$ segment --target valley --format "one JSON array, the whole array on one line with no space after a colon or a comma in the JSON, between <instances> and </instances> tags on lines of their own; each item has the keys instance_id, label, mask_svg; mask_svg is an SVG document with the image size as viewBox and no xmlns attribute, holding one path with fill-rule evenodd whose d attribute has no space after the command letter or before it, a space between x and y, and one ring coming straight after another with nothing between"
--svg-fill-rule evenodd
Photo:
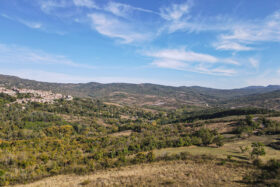
<instances>
[{"instance_id":1,"label":"valley","mask_svg":"<svg viewBox=\"0 0 280 187\"><path fill-rule=\"evenodd\" d=\"M104 85L93 88L84 87L84 90L96 90L87 95L82 91L65 84L44 83L26 80L14 77L2 76L0 94L0 185L25 186L120 186L126 185L139 186L187 186L203 186L207 184L211 186L249 186L254 184L267 185L279 185L278 173L280 153L279 143L280 137L280 115L278 99L278 91L268 87L248 88L230 91L213 89L206 93L207 88L172 88L156 85L130 85L129 89L124 85L109 85ZM177 89L185 89L179 93L171 91ZM229 91L231 95L223 95ZM85 94L78 96L78 92ZM267 172L264 179L263 172ZM142 92L138 91L141 86Z\"/></svg>"},{"instance_id":2,"label":"valley","mask_svg":"<svg viewBox=\"0 0 280 187\"><path fill-rule=\"evenodd\" d=\"M0 187L176 187L280 187L280 0L123 0L0 0Z\"/></svg>"}]
</instances>

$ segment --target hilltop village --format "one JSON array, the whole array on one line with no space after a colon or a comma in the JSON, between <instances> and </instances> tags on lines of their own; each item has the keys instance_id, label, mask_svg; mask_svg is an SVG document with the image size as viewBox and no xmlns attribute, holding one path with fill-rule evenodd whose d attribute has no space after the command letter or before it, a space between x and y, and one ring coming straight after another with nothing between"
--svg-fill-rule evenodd
<instances>
[{"instance_id":1,"label":"hilltop village","mask_svg":"<svg viewBox=\"0 0 280 187\"><path fill-rule=\"evenodd\" d=\"M11 89L6 88L4 87L0 87L0 93L4 93L14 97L15 96L21 96L14 102L21 104L30 102L49 103L51 104L52 103L56 100L60 99L73 100L73 98L70 94L66 96L58 93L54 93L50 91L35 90L29 89L20 89L15 87Z\"/></svg>"}]
</instances>

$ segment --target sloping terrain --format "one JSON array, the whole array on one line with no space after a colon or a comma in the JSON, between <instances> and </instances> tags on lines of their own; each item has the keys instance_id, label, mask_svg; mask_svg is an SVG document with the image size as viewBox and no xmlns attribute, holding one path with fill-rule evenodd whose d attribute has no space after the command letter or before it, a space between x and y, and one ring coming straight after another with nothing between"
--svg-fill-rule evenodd
<instances>
[{"instance_id":1,"label":"sloping terrain","mask_svg":"<svg viewBox=\"0 0 280 187\"><path fill-rule=\"evenodd\" d=\"M172 161L138 165L125 167L118 169L112 169L103 171L99 171L93 174L84 176L70 175L65 175L47 178L27 185L17 185L17 187L54 187L58 186L62 187L95 186L195 186L245 186L240 182L245 175L253 169L247 167L237 166L234 168L229 165L218 165L216 161L212 161L200 163L187 160L189 161Z\"/></svg>"}]
</instances>

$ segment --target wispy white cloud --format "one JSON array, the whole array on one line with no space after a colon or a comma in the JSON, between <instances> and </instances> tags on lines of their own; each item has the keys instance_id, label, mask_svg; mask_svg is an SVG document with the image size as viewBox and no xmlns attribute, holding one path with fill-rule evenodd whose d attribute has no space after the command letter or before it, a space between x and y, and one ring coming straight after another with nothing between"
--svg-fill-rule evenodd
<instances>
[{"instance_id":1,"label":"wispy white cloud","mask_svg":"<svg viewBox=\"0 0 280 187\"><path fill-rule=\"evenodd\" d=\"M152 32L145 28L145 23L142 22L143 20L133 17L136 12L142 12L152 14L157 14L156 12L122 3L111 1L102 5L97 3L93 0L39 0L39 5L42 11L47 14L53 16L57 17L62 22L70 22L72 21L78 24L87 24L94 30L103 35L117 40L124 44L146 41L152 38ZM80 10L79 7L86 7L87 9Z\"/></svg>"},{"instance_id":2,"label":"wispy white cloud","mask_svg":"<svg viewBox=\"0 0 280 187\"><path fill-rule=\"evenodd\" d=\"M258 59L254 58L250 57L252 58L249 58L249 61L252 66L252 67L257 68L258 68L260 63Z\"/></svg>"},{"instance_id":3,"label":"wispy white cloud","mask_svg":"<svg viewBox=\"0 0 280 187\"><path fill-rule=\"evenodd\" d=\"M256 42L275 41L280 42L280 11L276 11L278 12L275 12L271 15L267 17L263 20L259 20L248 22L245 24L239 25L235 25L230 33L221 35L221 39L228 40L235 40L243 42Z\"/></svg>"},{"instance_id":4,"label":"wispy white cloud","mask_svg":"<svg viewBox=\"0 0 280 187\"><path fill-rule=\"evenodd\" d=\"M163 27L170 32L180 31L195 32L211 31L215 31L220 34L219 37L219 41L217 44L219 50L242 50L246 51L255 49L253 47L249 46L257 42L280 42L280 10L276 11L270 15L261 19L246 20L244 19L235 19L232 17L224 15L214 16L207 16L197 15L191 14L191 9L194 5L194 1L187 1L181 4L172 4L167 8L161 8L161 17L169 22Z\"/></svg>"},{"instance_id":5,"label":"wispy white cloud","mask_svg":"<svg viewBox=\"0 0 280 187\"><path fill-rule=\"evenodd\" d=\"M148 13L157 14L159 13L154 12L154 11L137 7L136 7L126 4L110 1L103 10L110 12L115 15L121 17L129 18L129 16L131 16L134 11L138 11Z\"/></svg>"},{"instance_id":6,"label":"wispy white cloud","mask_svg":"<svg viewBox=\"0 0 280 187\"><path fill-rule=\"evenodd\" d=\"M148 56L161 59L177 60L180 61L190 62L209 63L222 63L238 65L238 62L231 59L220 59L214 56L208 54L198 53L191 51L187 51L184 49L162 49L164 50L146 52L145 55Z\"/></svg>"},{"instance_id":7,"label":"wispy white cloud","mask_svg":"<svg viewBox=\"0 0 280 187\"><path fill-rule=\"evenodd\" d=\"M166 20L164 26L159 29L161 34L164 31L168 31L168 33L172 33L177 31L188 32L206 32L213 31L218 34L218 38L217 42L214 42L213 47L218 50L237 51L250 51L258 49L255 45L259 44L261 42L280 42L280 11L277 11L270 15L262 19L245 20L243 19L235 19L229 16L223 15L211 17L211 16L206 17L201 15L197 15L191 14L191 8L195 5L193 1L186 1L186 2L179 4L174 3L165 8L160 8L160 14L162 18Z\"/></svg>"},{"instance_id":8,"label":"wispy white cloud","mask_svg":"<svg viewBox=\"0 0 280 187\"><path fill-rule=\"evenodd\" d=\"M166 59L177 60L191 62L202 62L211 63L215 63L219 60L215 57L210 55L197 53L190 51L186 51L183 49L166 49L162 50L154 52L147 52L146 55L149 56L157 58Z\"/></svg>"},{"instance_id":9,"label":"wispy white cloud","mask_svg":"<svg viewBox=\"0 0 280 187\"><path fill-rule=\"evenodd\" d=\"M232 28L233 21L231 17L225 16L208 16L206 17L200 14L192 14L191 10L195 5L195 1L189 0L179 4L175 3L171 3L168 7L164 7L160 8L160 14L162 18L166 21L160 29L159 29L162 34L164 30L169 32L167 33L173 33L177 31L192 33L196 33L206 31L227 31Z\"/></svg>"},{"instance_id":10,"label":"wispy white cloud","mask_svg":"<svg viewBox=\"0 0 280 187\"><path fill-rule=\"evenodd\" d=\"M91 0L38 0L41 10L49 15L67 17L73 21L84 20L89 16L91 26L100 33L109 37L114 38L122 39L124 43L130 43L143 40L147 38L153 38L162 34L169 34L177 31L190 32L215 31L218 37L217 42L212 46L218 50L237 51L249 51L256 50L255 44L259 42L280 42L280 11L277 11L270 15L262 19L247 20L239 19L235 19L229 16L223 15L208 17L202 15L192 14L192 9L195 5L195 1L191 0L186 0L181 3L176 3L172 2L168 5L159 8L158 12L114 1L110 1L102 6L97 4L97 1ZM143 20L139 21L134 14L136 12L146 13L160 16L155 19L157 24L147 26ZM17 21L31 28L39 29L43 27L42 23L28 21L19 19ZM85 7L90 9L81 11L77 7ZM156 33L155 29L159 32L152 37L150 33ZM83 24L88 22L83 21ZM158 20L159 17L163 19ZM97 10L92 10L91 9L99 9ZM64 9L63 11L57 11Z\"/></svg>"},{"instance_id":11,"label":"wispy white cloud","mask_svg":"<svg viewBox=\"0 0 280 187\"><path fill-rule=\"evenodd\" d=\"M90 0L73 0L74 5L78 6L79 7L95 8L99 8L95 3L94 1Z\"/></svg>"},{"instance_id":12,"label":"wispy white cloud","mask_svg":"<svg viewBox=\"0 0 280 187\"><path fill-rule=\"evenodd\" d=\"M7 19L18 22L30 28L35 29L41 29L43 25L42 23L37 22L29 21L19 18L12 17L5 14L1 14L1 16Z\"/></svg>"},{"instance_id":13,"label":"wispy white cloud","mask_svg":"<svg viewBox=\"0 0 280 187\"><path fill-rule=\"evenodd\" d=\"M152 14L158 14L155 12L150 10L132 6L130 5L112 1L109 1L103 8L103 13L99 12L100 13L93 13L87 14L91 21L91 27L95 30L101 34L111 38L120 39L121 43L125 43L125 44L137 42L141 42L146 41L152 38L151 32L146 30L144 24L140 21L134 20L133 15L137 12L142 12Z\"/></svg>"},{"instance_id":14,"label":"wispy white cloud","mask_svg":"<svg viewBox=\"0 0 280 187\"><path fill-rule=\"evenodd\" d=\"M220 67L214 67L204 66L201 64L195 68L194 69L193 71L195 72L207 74L214 75L220 75L229 76L233 75L237 73L237 71L231 68L227 68L222 66Z\"/></svg>"},{"instance_id":15,"label":"wispy white cloud","mask_svg":"<svg viewBox=\"0 0 280 187\"><path fill-rule=\"evenodd\" d=\"M173 3L165 7L160 8L160 15L165 21L166 19L166 23L164 23L163 27L159 28L160 32L167 30L170 33L172 33L179 30L185 30L185 29L193 27L192 23L188 22L191 17L189 13L190 13L190 10L193 5L193 1L186 1L184 2L179 4L175 3Z\"/></svg>"},{"instance_id":16,"label":"wispy white cloud","mask_svg":"<svg viewBox=\"0 0 280 187\"><path fill-rule=\"evenodd\" d=\"M187 51L183 49L164 49L157 51L143 53L145 55L154 59L151 64L157 67L189 71L207 74L224 75L231 75L236 74L236 70L224 66L236 66L240 64L232 59L226 59L218 58L208 54L198 53L191 51Z\"/></svg>"},{"instance_id":17,"label":"wispy white cloud","mask_svg":"<svg viewBox=\"0 0 280 187\"><path fill-rule=\"evenodd\" d=\"M226 16L223 17L219 16L212 16L214 17L209 16L205 17L201 15L196 15L189 13L187 13L179 19L175 20L165 20L167 21L160 30L163 31L168 31L168 33L172 33L177 31L190 33L211 32L221 32L228 31L232 29L233 23L238 24L240 24L239 21L234 20L230 17Z\"/></svg>"},{"instance_id":18,"label":"wispy white cloud","mask_svg":"<svg viewBox=\"0 0 280 187\"><path fill-rule=\"evenodd\" d=\"M37 50L24 47L15 45L12 45L0 44L0 63L17 64L34 64L55 65L63 65L71 67L81 68L92 69L96 69L93 66L74 62L66 57L61 55L56 55L44 52L44 51Z\"/></svg>"},{"instance_id":19,"label":"wispy white cloud","mask_svg":"<svg viewBox=\"0 0 280 187\"><path fill-rule=\"evenodd\" d=\"M141 32L136 30L133 26L122 21L114 17L105 14L99 13L93 13L88 15L91 21L91 24L92 28L101 34L106 36L108 37L121 39L123 43L128 43L145 41L150 37L149 34L145 33L141 33Z\"/></svg>"},{"instance_id":20,"label":"wispy white cloud","mask_svg":"<svg viewBox=\"0 0 280 187\"><path fill-rule=\"evenodd\" d=\"M65 7L69 6L69 1L65 0L39 0L38 2L40 7L42 11L48 14L52 14L51 13L58 8L67 8Z\"/></svg>"},{"instance_id":21,"label":"wispy white cloud","mask_svg":"<svg viewBox=\"0 0 280 187\"><path fill-rule=\"evenodd\" d=\"M129 6L114 2L109 2L106 8L104 9L112 13L117 16L123 17L127 17L130 14L131 10Z\"/></svg>"},{"instance_id":22,"label":"wispy white cloud","mask_svg":"<svg viewBox=\"0 0 280 187\"><path fill-rule=\"evenodd\" d=\"M231 76L237 73L237 71L231 68L222 67L215 67L204 64L198 64L198 65L186 63L186 62L170 60L166 59L157 59L150 64L152 65L161 68L173 69L177 70L186 71L204 74L215 75Z\"/></svg>"},{"instance_id":23,"label":"wispy white cloud","mask_svg":"<svg viewBox=\"0 0 280 187\"><path fill-rule=\"evenodd\" d=\"M186 2L179 4L173 3L175 4L168 5L168 7L166 7L160 8L160 16L165 19L171 21L175 21L179 20L184 16L188 14L190 9L192 5L192 2L190 1L186 1Z\"/></svg>"},{"instance_id":24,"label":"wispy white cloud","mask_svg":"<svg viewBox=\"0 0 280 187\"><path fill-rule=\"evenodd\" d=\"M164 31L168 31L169 34L179 31L181 32L194 33L213 31L215 32L228 31L232 28L233 21L231 17L223 15L213 16L204 16L200 14L193 14L192 9L195 5L195 1L191 0L187 0L181 3L172 3L165 7L160 8L160 15L165 21L160 29L159 29L161 34ZM236 20L235 22L237 25L238 23Z\"/></svg>"},{"instance_id":25,"label":"wispy white cloud","mask_svg":"<svg viewBox=\"0 0 280 187\"><path fill-rule=\"evenodd\" d=\"M239 51L250 51L255 49L251 47L249 47L247 46L236 42L230 41L224 41L220 42L217 42L212 45L218 50L222 50Z\"/></svg>"},{"instance_id":26,"label":"wispy white cloud","mask_svg":"<svg viewBox=\"0 0 280 187\"><path fill-rule=\"evenodd\" d=\"M227 33L224 33L219 36L219 39L222 43L216 47L221 50L247 51L257 49L252 46L261 42L280 42L280 11L276 11L271 15L267 17L262 20L254 20L252 21L248 20L241 24L233 24L232 28L227 31ZM233 45L224 45L222 44L235 44Z\"/></svg>"},{"instance_id":27,"label":"wispy white cloud","mask_svg":"<svg viewBox=\"0 0 280 187\"><path fill-rule=\"evenodd\" d=\"M19 22L29 27L34 29L38 29L42 28L42 23L35 22L25 21L27 20L18 19Z\"/></svg>"},{"instance_id":28,"label":"wispy white cloud","mask_svg":"<svg viewBox=\"0 0 280 187\"><path fill-rule=\"evenodd\" d=\"M150 64L157 66L157 67L166 68L172 69L183 70L187 68L189 66L186 63L179 61L167 59L158 59L154 61Z\"/></svg>"},{"instance_id":29,"label":"wispy white cloud","mask_svg":"<svg viewBox=\"0 0 280 187\"><path fill-rule=\"evenodd\" d=\"M47 33L51 33L60 35L64 35L65 33L65 31L63 31L57 30L53 28L49 28L47 24L37 21L31 21L26 19L15 17L9 16L5 14L0 14L0 16L1 16L12 21L14 21L24 25L32 29L36 29ZM32 19L34 19L33 17Z\"/></svg>"}]
</instances>

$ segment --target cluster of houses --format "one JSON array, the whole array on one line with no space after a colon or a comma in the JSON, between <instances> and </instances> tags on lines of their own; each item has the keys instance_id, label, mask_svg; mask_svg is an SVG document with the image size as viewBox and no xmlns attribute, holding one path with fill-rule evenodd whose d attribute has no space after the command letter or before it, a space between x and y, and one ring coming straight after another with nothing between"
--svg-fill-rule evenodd
<instances>
[{"instance_id":1,"label":"cluster of houses","mask_svg":"<svg viewBox=\"0 0 280 187\"><path fill-rule=\"evenodd\" d=\"M8 89L7 89L4 87L0 87L0 93L4 93L9 95L12 96L16 96L17 93L15 91Z\"/></svg>"},{"instance_id":2,"label":"cluster of houses","mask_svg":"<svg viewBox=\"0 0 280 187\"><path fill-rule=\"evenodd\" d=\"M8 89L4 87L0 87L0 93L4 93L9 95L12 96L17 96L17 94L28 94L28 97L19 98L15 101L20 104L25 103L31 102L48 103L52 103L56 100L60 99L73 100L73 98L71 95L67 95L67 96L49 91L36 90L28 89L22 89L16 88Z\"/></svg>"}]
</instances>

